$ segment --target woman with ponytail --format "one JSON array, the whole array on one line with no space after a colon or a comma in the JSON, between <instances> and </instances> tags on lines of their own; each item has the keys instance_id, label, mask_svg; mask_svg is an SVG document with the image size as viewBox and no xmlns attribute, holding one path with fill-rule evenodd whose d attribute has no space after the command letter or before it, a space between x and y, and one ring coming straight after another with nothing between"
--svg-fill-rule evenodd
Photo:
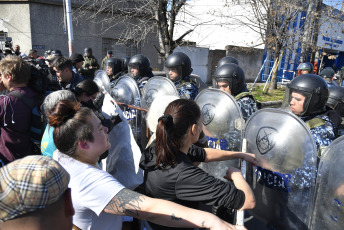
<instances>
[{"instance_id":1,"label":"woman with ponytail","mask_svg":"<svg viewBox=\"0 0 344 230\"><path fill-rule=\"evenodd\" d=\"M219 160L226 160L240 158L244 159L254 164L257 163L253 154L219 150L208 148L205 149L192 145L197 142L202 131L202 121L200 109L193 100L179 99L170 103L167 107L163 116L160 116L156 131L156 141L151 144L145 151L141 159L140 166L144 171L144 184L146 195L171 201L193 208L198 208L199 202L212 207L213 214L221 215L221 212L233 209L252 209L255 205L255 199L251 189L242 176L240 170L235 168L228 168L225 178L233 182L225 182L208 174L198 167L194 166L194 162L209 162ZM150 223L151 229L173 229Z\"/></svg>"},{"instance_id":2,"label":"woman with ponytail","mask_svg":"<svg viewBox=\"0 0 344 230\"><path fill-rule=\"evenodd\" d=\"M107 129L89 108L84 107L78 108L72 101L60 100L49 114L49 125L54 127L53 135L55 144L58 150L54 154L54 158L67 170L70 175L69 187L71 188L72 197L75 214L73 218L73 229L99 229L103 230L112 229L120 230L122 222L120 215L128 215L136 218L149 220L158 224L179 227L204 227L214 229L245 229L235 227L222 221L217 217L209 213L191 209L171 202L152 198L145 196L127 189L108 173L98 168L97 161L98 157L105 151L110 148L110 144L108 140Z\"/></svg>"}]
</instances>

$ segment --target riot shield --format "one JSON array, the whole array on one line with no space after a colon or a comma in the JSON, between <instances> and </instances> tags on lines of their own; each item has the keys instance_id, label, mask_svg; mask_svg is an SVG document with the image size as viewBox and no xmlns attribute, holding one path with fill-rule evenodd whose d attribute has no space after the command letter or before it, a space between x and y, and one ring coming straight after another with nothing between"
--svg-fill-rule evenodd
<instances>
[{"instance_id":1,"label":"riot shield","mask_svg":"<svg viewBox=\"0 0 344 230\"><path fill-rule=\"evenodd\" d=\"M343 172L344 158L344 137L342 136L335 140L327 147L322 156L320 161L316 186L316 196L314 209L311 226L310 230L324 230L322 229L340 230L344 229L344 176Z\"/></svg>"},{"instance_id":2,"label":"riot shield","mask_svg":"<svg viewBox=\"0 0 344 230\"><path fill-rule=\"evenodd\" d=\"M232 96L226 92L218 89L208 88L199 93L195 100L195 101L199 106L201 110L203 119L203 130L208 141L208 146L211 148L233 151L241 151L242 137L242 132L244 128L244 121L239 107ZM223 177L225 174L228 167L235 167L239 168L239 160L228 160L219 162L201 163L199 167L210 174L220 179L224 180Z\"/></svg>"},{"instance_id":3,"label":"riot shield","mask_svg":"<svg viewBox=\"0 0 344 230\"><path fill-rule=\"evenodd\" d=\"M283 110L277 109L262 109L253 114L247 122L245 130L245 137L247 140L247 151L255 154L256 158L259 163L260 167L248 167L246 178L252 189L256 198L256 207L249 211L252 215L262 220L268 225L280 230L289 229L298 230L307 229L310 223L311 213L314 194L317 163L317 152L315 142L309 130L303 121L296 116Z\"/></svg>"},{"instance_id":4,"label":"riot shield","mask_svg":"<svg viewBox=\"0 0 344 230\"><path fill-rule=\"evenodd\" d=\"M94 80L93 81L97 83L101 90L106 90L109 94L111 90L109 78L106 72L107 71L101 70L97 70L95 74Z\"/></svg>"},{"instance_id":5,"label":"riot shield","mask_svg":"<svg viewBox=\"0 0 344 230\"><path fill-rule=\"evenodd\" d=\"M121 76L115 83L111 91L111 95L120 106L123 112L124 117L126 118L132 130L134 137L140 147L141 137L141 125L142 115L140 110L132 107L135 106L140 106L141 99L139 90L137 84L134 79L128 76ZM133 105L131 106L126 106L124 105Z\"/></svg>"},{"instance_id":6,"label":"riot shield","mask_svg":"<svg viewBox=\"0 0 344 230\"><path fill-rule=\"evenodd\" d=\"M148 109L152 103L155 97L163 95L168 95L179 96L178 92L173 82L165 77L157 76L156 77L150 78L146 84L143 89L141 104L142 107Z\"/></svg>"}]
</instances>

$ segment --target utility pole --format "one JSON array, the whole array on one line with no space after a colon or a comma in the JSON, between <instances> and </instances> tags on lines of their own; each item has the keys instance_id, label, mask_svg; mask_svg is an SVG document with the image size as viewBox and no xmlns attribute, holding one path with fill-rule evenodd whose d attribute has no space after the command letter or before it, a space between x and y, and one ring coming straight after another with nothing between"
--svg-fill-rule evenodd
<instances>
[{"instance_id":1,"label":"utility pole","mask_svg":"<svg viewBox=\"0 0 344 230\"><path fill-rule=\"evenodd\" d=\"M66 0L66 9L67 19L68 37L69 57L73 52L73 34L72 19L71 6L71 2L70 0Z\"/></svg>"},{"instance_id":2,"label":"utility pole","mask_svg":"<svg viewBox=\"0 0 344 230\"><path fill-rule=\"evenodd\" d=\"M314 19L314 14L316 3L317 0L309 0L309 3L306 15L306 18L304 23L304 27L301 45L301 57L300 62L306 62L310 45L310 41L312 36L312 27Z\"/></svg>"}]
</instances>

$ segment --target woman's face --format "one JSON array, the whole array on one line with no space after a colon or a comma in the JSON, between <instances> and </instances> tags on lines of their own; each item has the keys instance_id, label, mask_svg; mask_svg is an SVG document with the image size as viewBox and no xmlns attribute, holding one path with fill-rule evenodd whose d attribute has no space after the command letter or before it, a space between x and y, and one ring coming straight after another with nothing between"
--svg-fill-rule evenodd
<instances>
[{"instance_id":1,"label":"woman's face","mask_svg":"<svg viewBox=\"0 0 344 230\"><path fill-rule=\"evenodd\" d=\"M92 123L93 130L92 134L94 139L93 142L90 142L88 143L92 151L89 152L93 153L92 152L97 154L98 155L99 153L99 156L111 147L111 144L109 143L108 134L108 128L104 127L98 117L93 113L92 114L90 120L91 125Z\"/></svg>"}]
</instances>

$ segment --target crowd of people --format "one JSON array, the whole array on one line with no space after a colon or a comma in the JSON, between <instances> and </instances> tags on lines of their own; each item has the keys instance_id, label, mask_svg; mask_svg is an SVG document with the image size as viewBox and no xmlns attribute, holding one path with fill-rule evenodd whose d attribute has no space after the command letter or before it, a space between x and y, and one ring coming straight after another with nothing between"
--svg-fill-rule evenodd
<instances>
[{"instance_id":1,"label":"crowd of people","mask_svg":"<svg viewBox=\"0 0 344 230\"><path fill-rule=\"evenodd\" d=\"M166 76L175 87L179 98L170 102L158 118L152 132L154 136L148 144L137 143L121 108L105 89L93 79L100 73L111 82L115 82L123 76L129 76L134 79L141 94L145 86L154 76L149 59L141 54L119 58L111 49L99 65L90 48L85 48L84 54L75 53L66 58L59 50L48 50L39 58L37 50L30 50L29 55L22 54L18 45L13 50L1 58L0 66L0 228L11 229L44 229L48 226L53 229L121 229L125 229L129 220L129 229L173 229L178 228L245 229L245 226L236 226L221 219L224 213L228 213L232 210L246 210L255 208L255 196L238 168L230 167L226 172L226 181L213 177L198 167L198 163L241 159L258 166L254 153L248 153L200 147L199 140L204 139L202 111L195 101L200 90L196 81L190 76L193 70L191 60L185 53L175 52L168 56L165 63ZM334 71L328 68L323 69L319 75L312 74L311 64L303 63L297 69L303 72L286 86L283 107L302 119L311 131L318 148L320 158L323 149L339 136L343 113L344 95L343 88L335 84ZM244 69L234 57L226 56L219 61L213 77L217 88L235 99L246 122L258 109L254 96L247 90ZM198 210L200 203L211 207L212 213ZM32 129L41 136L33 138ZM136 219L149 220L137 224Z\"/></svg>"}]
</instances>

